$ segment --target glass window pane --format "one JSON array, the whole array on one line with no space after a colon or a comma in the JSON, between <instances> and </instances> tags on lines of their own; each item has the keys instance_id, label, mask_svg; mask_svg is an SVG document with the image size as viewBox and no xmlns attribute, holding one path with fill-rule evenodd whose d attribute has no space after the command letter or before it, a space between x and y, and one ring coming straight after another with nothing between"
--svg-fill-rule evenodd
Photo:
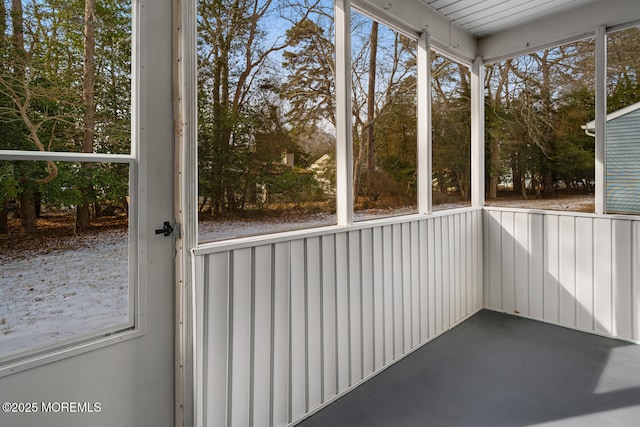
<instances>
[{"instance_id":1,"label":"glass window pane","mask_svg":"<svg viewBox=\"0 0 640 427\"><path fill-rule=\"evenodd\" d=\"M129 168L127 164L93 164L88 171L85 164L62 162L55 163L22 161L11 162L3 161L0 165L3 178L0 184L2 202L5 207L0 214L0 334L0 358L54 344L128 328L133 324L133 301L128 269L129 240L128 236ZM91 227L79 235L76 231L77 205L87 201L91 210ZM51 170L56 170L56 176L48 182L38 181L35 177L48 177ZM93 192L89 198L84 196L88 181ZM16 186L22 179L24 185Z\"/></svg>"},{"instance_id":2,"label":"glass window pane","mask_svg":"<svg viewBox=\"0 0 640 427\"><path fill-rule=\"evenodd\" d=\"M640 46L640 26L627 29L608 34L607 39L607 108L608 112L606 138L606 213L640 214Z\"/></svg>"},{"instance_id":3,"label":"glass window pane","mask_svg":"<svg viewBox=\"0 0 640 427\"><path fill-rule=\"evenodd\" d=\"M129 2L98 2L94 20L85 20L84 8L72 2L32 1L12 2L5 16L0 16L2 32L0 38L0 150L55 151L130 154L131 148L131 7Z\"/></svg>"},{"instance_id":4,"label":"glass window pane","mask_svg":"<svg viewBox=\"0 0 640 427\"><path fill-rule=\"evenodd\" d=\"M487 66L487 90L485 119L487 192L487 205L594 212L595 140L585 132L584 125L594 118L595 106L595 41L591 38L585 40L544 50L499 62Z\"/></svg>"},{"instance_id":5,"label":"glass window pane","mask_svg":"<svg viewBox=\"0 0 640 427\"><path fill-rule=\"evenodd\" d=\"M471 158L470 152L471 128L471 102L470 71L468 67L431 51L431 80L432 89L431 93L432 109L432 151L433 155L432 168L432 210L441 210L469 206L471 184L470 180Z\"/></svg>"},{"instance_id":6,"label":"glass window pane","mask_svg":"<svg viewBox=\"0 0 640 427\"><path fill-rule=\"evenodd\" d=\"M206 241L304 228L335 223L335 66L333 2L329 0L290 2L242 2L238 5L227 2L198 2L198 71L199 241Z\"/></svg>"},{"instance_id":7,"label":"glass window pane","mask_svg":"<svg viewBox=\"0 0 640 427\"><path fill-rule=\"evenodd\" d=\"M354 220L358 221L417 212L417 111L416 72L417 42L369 18L354 12L352 16L352 35L353 138L354 174L353 184L354 204Z\"/></svg>"}]
</instances>

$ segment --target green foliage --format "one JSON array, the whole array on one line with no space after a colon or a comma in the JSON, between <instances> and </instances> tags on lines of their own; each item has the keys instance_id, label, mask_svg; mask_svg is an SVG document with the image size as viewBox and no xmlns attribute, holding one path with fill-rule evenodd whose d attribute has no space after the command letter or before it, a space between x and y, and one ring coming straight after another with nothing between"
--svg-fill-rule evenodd
<instances>
[{"instance_id":1,"label":"green foliage","mask_svg":"<svg viewBox=\"0 0 640 427\"><path fill-rule=\"evenodd\" d=\"M83 99L84 0L46 0L34 2L23 2L24 46L17 45L8 33L10 15L1 16L0 55L2 59L0 66L0 149L82 152L84 106ZM94 152L111 153L130 153L131 79L131 6L129 2L107 0L98 2L96 14L96 63L95 86L96 120ZM120 202L128 193L128 168L121 165L97 164L85 169L74 163L28 162L12 162L11 180L5 177L0 185L0 198L9 200L21 194L33 194L50 207L68 206L86 202L111 204L113 200ZM90 193L79 189L94 188Z\"/></svg>"},{"instance_id":2,"label":"green foliage","mask_svg":"<svg viewBox=\"0 0 640 427\"><path fill-rule=\"evenodd\" d=\"M387 196L407 201L415 201L417 193L417 127L415 77L409 77L400 84L387 102L376 123L376 154L378 171L363 173L363 185L366 189L366 193Z\"/></svg>"}]
</instances>

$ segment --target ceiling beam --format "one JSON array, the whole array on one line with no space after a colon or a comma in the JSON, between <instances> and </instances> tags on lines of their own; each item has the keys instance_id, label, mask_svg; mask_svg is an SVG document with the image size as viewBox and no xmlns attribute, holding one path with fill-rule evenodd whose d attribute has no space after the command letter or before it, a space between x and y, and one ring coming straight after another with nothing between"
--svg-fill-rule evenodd
<instances>
[{"instance_id":1,"label":"ceiling beam","mask_svg":"<svg viewBox=\"0 0 640 427\"><path fill-rule=\"evenodd\" d=\"M419 0L352 0L353 6L364 13L386 25L394 27L401 31L416 37L423 32L428 31L432 46L443 53L468 64L472 63L476 56L477 48L477 39L472 35L455 24L451 23L446 17Z\"/></svg>"},{"instance_id":2,"label":"ceiling beam","mask_svg":"<svg viewBox=\"0 0 640 427\"><path fill-rule=\"evenodd\" d=\"M501 31L479 39L478 44L478 53L487 63L539 50L594 35L597 27L604 26L609 28L628 23L640 23L640 9L638 0L607 0L588 4L584 6L530 22L511 29Z\"/></svg>"}]
</instances>

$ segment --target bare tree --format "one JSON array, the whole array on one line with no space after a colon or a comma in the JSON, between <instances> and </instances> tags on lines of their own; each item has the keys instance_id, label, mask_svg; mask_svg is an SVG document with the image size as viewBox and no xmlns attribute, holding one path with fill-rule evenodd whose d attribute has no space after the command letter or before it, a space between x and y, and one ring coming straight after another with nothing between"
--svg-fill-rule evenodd
<instances>
[{"instance_id":1,"label":"bare tree","mask_svg":"<svg viewBox=\"0 0 640 427\"><path fill-rule=\"evenodd\" d=\"M83 85L84 119L82 151L86 153L93 152L96 122L95 85L95 34L96 12L96 0L85 0L84 28L84 50ZM82 231L88 228L90 224L90 208L88 200L84 200L77 208L76 219L76 231ZM90 178L82 190L86 197L90 195L93 190ZM86 176L90 176L93 165L90 163L84 163L83 167Z\"/></svg>"}]
</instances>

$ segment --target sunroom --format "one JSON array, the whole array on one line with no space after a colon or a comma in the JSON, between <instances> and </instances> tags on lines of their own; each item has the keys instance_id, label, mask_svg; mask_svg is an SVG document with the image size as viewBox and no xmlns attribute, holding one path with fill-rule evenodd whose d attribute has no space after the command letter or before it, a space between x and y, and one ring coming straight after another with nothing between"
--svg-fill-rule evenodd
<instances>
[{"instance_id":1,"label":"sunroom","mask_svg":"<svg viewBox=\"0 0 640 427\"><path fill-rule=\"evenodd\" d=\"M245 426L340 425L630 425L640 418L640 215L607 212L607 171L615 169L615 158L607 158L607 114L640 102L640 7L635 0L448 0L136 1L131 6L131 144L125 150L87 150L7 147L0 150L0 163L59 165L122 165L126 171L128 237L120 318L67 336L61 323L46 341L31 342L27 326L20 344L13 343L8 325L0 357L1 425ZM9 256L0 284L7 288L18 274ZM15 299L4 297L2 309L11 314ZM45 308L52 318L62 314L57 305ZM592 122L594 138L580 126ZM65 303L77 296L66 290ZM45 321L28 323L34 331Z\"/></svg>"}]
</instances>

